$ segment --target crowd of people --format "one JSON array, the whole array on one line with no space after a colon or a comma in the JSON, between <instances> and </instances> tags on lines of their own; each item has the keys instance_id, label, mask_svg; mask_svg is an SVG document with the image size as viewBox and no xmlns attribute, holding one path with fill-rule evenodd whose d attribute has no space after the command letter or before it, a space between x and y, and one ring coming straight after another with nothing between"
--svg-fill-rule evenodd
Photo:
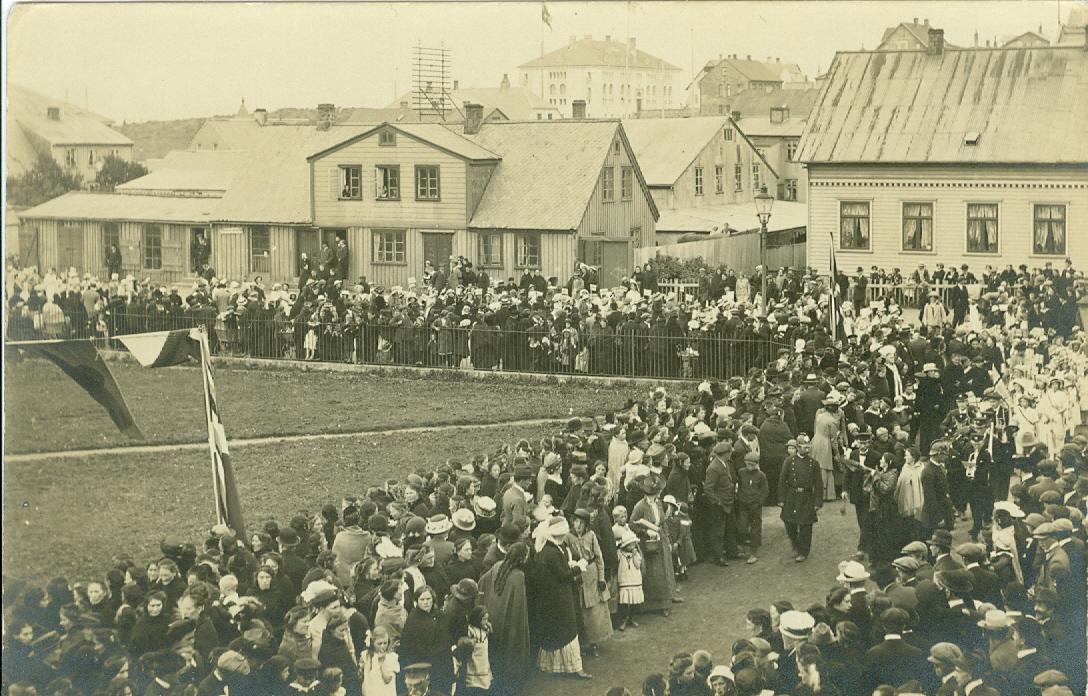
<instances>
[{"instance_id":1,"label":"crowd of people","mask_svg":"<svg viewBox=\"0 0 1088 696\"><path fill-rule=\"evenodd\" d=\"M805 563L823 504L844 497L855 507L858 526L857 556L845 561L823 604L782 602L747 612L752 634L715 659L705 648L679 654L641 684L642 694L890 696L909 693L974 696L1084 693L1084 532L1088 399L1088 340L1069 320L1065 304L1084 292L1079 274L1047 274L1044 268L970 298L969 311L911 327L889 297L858 309L846 301L842 325L830 328L825 293L815 281L794 300L776 298L774 322L727 295L710 306L758 326L780 325L792 341L764 364L722 379L706 379L689 395L658 389L596 418L572 418L559 433L536 442L520 441L466 461L446 461L301 513L284 525L271 520L244 536L220 524L199 545L169 536L146 565L123 553L102 565L101 577L5 589L4 681L7 694L340 694L518 693L533 672L589 679L584 658L610 652L613 631L638 630L648 614L669 617L692 566L760 562L764 506L778 504L791 548L771 550ZM529 302L581 295L547 291Z\"/></svg>"}]
</instances>

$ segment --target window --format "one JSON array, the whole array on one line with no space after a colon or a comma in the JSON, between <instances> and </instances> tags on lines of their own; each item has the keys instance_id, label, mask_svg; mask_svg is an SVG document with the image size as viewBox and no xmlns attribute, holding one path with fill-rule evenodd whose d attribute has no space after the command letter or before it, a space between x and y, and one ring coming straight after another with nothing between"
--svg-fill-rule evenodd
<instances>
[{"instance_id":1,"label":"window","mask_svg":"<svg viewBox=\"0 0 1088 696\"><path fill-rule=\"evenodd\" d=\"M602 170L602 197L605 202L611 202L615 200L614 195L614 167L607 167Z\"/></svg>"},{"instance_id":2,"label":"window","mask_svg":"<svg viewBox=\"0 0 1088 696\"><path fill-rule=\"evenodd\" d=\"M724 165L716 165L715 170L715 191L719 194L724 193Z\"/></svg>"},{"instance_id":3,"label":"window","mask_svg":"<svg viewBox=\"0 0 1088 696\"><path fill-rule=\"evenodd\" d=\"M270 259L271 245L269 228L265 226L253 226L248 228L250 255L249 269L251 273L271 273Z\"/></svg>"},{"instance_id":4,"label":"window","mask_svg":"<svg viewBox=\"0 0 1088 696\"><path fill-rule=\"evenodd\" d=\"M147 270L161 270L163 261L162 234L162 229L157 225L148 224L143 227L143 268Z\"/></svg>"},{"instance_id":5,"label":"window","mask_svg":"<svg viewBox=\"0 0 1088 696\"><path fill-rule=\"evenodd\" d=\"M562 96L566 96L567 92L565 84L560 84L559 87L559 94Z\"/></svg>"},{"instance_id":6,"label":"window","mask_svg":"<svg viewBox=\"0 0 1088 696\"><path fill-rule=\"evenodd\" d=\"M502 240L503 235L500 233L480 233L478 236L478 244L477 265L484 267L503 267Z\"/></svg>"},{"instance_id":7,"label":"window","mask_svg":"<svg viewBox=\"0 0 1088 696\"><path fill-rule=\"evenodd\" d=\"M789 119L789 109L784 107L772 107L770 111L770 123L782 123Z\"/></svg>"},{"instance_id":8,"label":"window","mask_svg":"<svg viewBox=\"0 0 1088 696\"><path fill-rule=\"evenodd\" d=\"M613 151L614 156L619 157L621 153L621 144L618 139L614 142Z\"/></svg>"},{"instance_id":9,"label":"window","mask_svg":"<svg viewBox=\"0 0 1088 696\"><path fill-rule=\"evenodd\" d=\"M797 153L798 145L798 140L794 139L786 140L786 156L788 161L794 161Z\"/></svg>"},{"instance_id":10,"label":"window","mask_svg":"<svg viewBox=\"0 0 1088 696\"><path fill-rule=\"evenodd\" d=\"M856 202L842 201L840 205L840 248L845 249L853 249L868 250L870 246L870 203L866 201Z\"/></svg>"},{"instance_id":11,"label":"window","mask_svg":"<svg viewBox=\"0 0 1088 696\"><path fill-rule=\"evenodd\" d=\"M694 167L694 180L695 196L703 196L703 174L704 170L703 167Z\"/></svg>"},{"instance_id":12,"label":"window","mask_svg":"<svg viewBox=\"0 0 1088 696\"><path fill-rule=\"evenodd\" d=\"M725 85L721 83L718 87L718 97L724 97L725 95Z\"/></svg>"},{"instance_id":13,"label":"window","mask_svg":"<svg viewBox=\"0 0 1088 696\"><path fill-rule=\"evenodd\" d=\"M730 84L726 86L726 96L731 97L732 95L732 85Z\"/></svg>"},{"instance_id":14,"label":"window","mask_svg":"<svg viewBox=\"0 0 1088 696\"><path fill-rule=\"evenodd\" d=\"M630 233L632 240L632 247L636 249L641 248L642 244L642 230L641 226L635 226L630 228Z\"/></svg>"},{"instance_id":15,"label":"window","mask_svg":"<svg viewBox=\"0 0 1088 696\"><path fill-rule=\"evenodd\" d=\"M384 200L395 201L400 200L399 177L399 165L380 165L376 167L376 196L377 200Z\"/></svg>"},{"instance_id":16,"label":"window","mask_svg":"<svg viewBox=\"0 0 1088 696\"><path fill-rule=\"evenodd\" d=\"M1033 250L1035 254L1058 255L1064 256L1066 252L1066 205L1035 204L1034 209L1034 221Z\"/></svg>"},{"instance_id":17,"label":"window","mask_svg":"<svg viewBox=\"0 0 1088 696\"><path fill-rule=\"evenodd\" d=\"M425 165L417 165L415 168L416 184L416 200L431 200L436 201L440 200L439 171L439 166Z\"/></svg>"},{"instance_id":18,"label":"window","mask_svg":"<svg viewBox=\"0 0 1088 696\"><path fill-rule=\"evenodd\" d=\"M549 94L553 96L557 94L557 87L554 83L549 86Z\"/></svg>"},{"instance_id":19,"label":"window","mask_svg":"<svg viewBox=\"0 0 1088 696\"><path fill-rule=\"evenodd\" d=\"M632 167L623 167L621 171L621 195L623 200L631 200L633 196L634 180Z\"/></svg>"},{"instance_id":20,"label":"window","mask_svg":"<svg viewBox=\"0 0 1088 696\"><path fill-rule=\"evenodd\" d=\"M405 230L377 230L373 230L374 263L385 264L398 264L402 265L406 263L405 238Z\"/></svg>"},{"instance_id":21,"label":"window","mask_svg":"<svg viewBox=\"0 0 1088 696\"><path fill-rule=\"evenodd\" d=\"M531 233L522 233L515 236L515 266L518 268L540 268L540 239L539 234Z\"/></svg>"},{"instance_id":22,"label":"window","mask_svg":"<svg viewBox=\"0 0 1088 696\"><path fill-rule=\"evenodd\" d=\"M741 192L743 189L743 165L738 161L734 166L734 188L735 192Z\"/></svg>"},{"instance_id":23,"label":"window","mask_svg":"<svg viewBox=\"0 0 1088 696\"><path fill-rule=\"evenodd\" d=\"M783 179L783 200L792 201L797 201L797 179Z\"/></svg>"},{"instance_id":24,"label":"window","mask_svg":"<svg viewBox=\"0 0 1088 696\"><path fill-rule=\"evenodd\" d=\"M903 202L902 227L903 238L902 247L904 251L933 251L933 203Z\"/></svg>"},{"instance_id":25,"label":"window","mask_svg":"<svg viewBox=\"0 0 1088 696\"><path fill-rule=\"evenodd\" d=\"M751 173L752 191L758 191L761 187L761 170L760 165L757 161L752 163L751 168Z\"/></svg>"},{"instance_id":26,"label":"window","mask_svg":"<svg viewBox=\"0 0 1088 696\"><path fill-rule=\"evenodd\" d=\"M384 130L379 135L379 146L396 146L396 132L389 130Z\"/></svg>"},{"instance_id":27,"label":"window","mask_svg":"<svg viewBox=\"0 0 1088 696\"><path fill-rule=\"evenodd\" d=\"M65 150L65 165L70 168L76 166L76 151L73 147Z\"/></svg>"},{"instance_id":28,"label":"window","mask_svg":"<svg viewBox=\"0 0 1088 696\"><path fill-rule=\"evenodd\" d=\"M340 185L340 199L348 199L361 200L362 196L361 191L361 165L342 165L339 167Z\"/></svg>"},{"instance_id":29,"label":"window","mask_svg":"<svg viewBox=\"0 0 1088 696\"><path fill-rule=\"evenodd\" d=\"M95 152L92 148L88 152L88 166L94 166L95 162Z\"/></svg>"},{"instance_id":30,"label":"window","mask_svg":"<svg viewBox=\"0 0 1088 696\"><path fill-rule=\"evenodd\" d=\"M104 249L107 254L112 246L116 246L119 251L121 249L119 225L116 223L103 223L102 229Z\"/></svg>"},{"instance_id":31,"label":"window","mask_svg":"<svg viewBox=\"0 0 1088 696\"><path fill-rule=\"evenodd\" d=\"M967 253L998 253L998 204L967 204Z\"/></svg>"},{"instance_id":32,"label":"window","mask_svg":"<svg viewBox=\"0 0 1088 696\"><path fill-rule=\"evenodd\" d=\"M723 131L723 139L726 141L733 141L734 137L734 133L732 128L725 128Z\"/></svg>"}]
</instances>

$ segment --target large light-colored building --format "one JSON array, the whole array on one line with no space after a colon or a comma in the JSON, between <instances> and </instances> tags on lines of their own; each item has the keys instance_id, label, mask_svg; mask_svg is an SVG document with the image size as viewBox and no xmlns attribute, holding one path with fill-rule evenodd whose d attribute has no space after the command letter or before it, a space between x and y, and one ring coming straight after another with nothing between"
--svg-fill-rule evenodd
<instances>
[{"instance_id":1,"label":"large light-colored building","mask_svg":"<svg viewBox=\"0 0 1088 696\"><path fill-rule=\"evenodd\" d=\"M524 87L513 86L505 74L498 88L462 88L456 80L451 91L444 97L451 110L445 120L449 122L462 122L465 117L464 104L468 102L484 106L484 120L552 120L563 118L560 109L541 96L539 91ZM405 94L390 104L387 109L415 109L421 98L423 104L443 99L443 95L413 92Z\"/></svg>"},{"instance_id":2,"label":"large light-colored building","mask_svg":"<svg viewBox=\"0 0 1088 696\"><path fill-rule=\"evenodd\" d=\"M538 93L552 106L557 107L564 118L572 118L574 100L585 100L587 118L623 118L645 110L669 110L680 104L677 90L684 90L680 80L681 68L636 48L636 38L630 38L627 43L612 40L611 35L600 41L588 35L579 40L573 35L567 45L521 65L521 87Z\"/></svg>"},{"instance_id":3,"label":"large light-colored building","mask_svg":"<svg viewBox=\"0 0 1088 696\"><path fill-rule=\"evenodd\" d=\"M919 264L969 265L977 275L987 266L1034 265L1071 258L1078 268L1088 267L1088 245L1074 243L1088 237L1088 139L1078 135L1088 132L1088 46L954 49L942 44L942 33L930 33L927 51L838 52L802 139L798 159L807 165L809 177L808 263L827 273L830 247L834 243L838 265L848 272L859 266L909 269Z\"/></svg>"}]
</instances>

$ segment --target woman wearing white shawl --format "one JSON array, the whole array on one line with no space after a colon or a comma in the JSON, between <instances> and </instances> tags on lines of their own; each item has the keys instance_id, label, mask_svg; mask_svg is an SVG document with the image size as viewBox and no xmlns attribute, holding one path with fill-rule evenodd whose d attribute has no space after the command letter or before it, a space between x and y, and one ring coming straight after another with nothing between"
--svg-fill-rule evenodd
<instances>
[{"instance_id":1,"label":"woman wearing white shawl","mask_svg":"<svg viewBox=\"0 0 1088 696\"><path fill-rule=\"evenodd\" d=\"M1040 401L1040 411L1046 415L1047 425L1042 429L1041 438L1046 444L1050 453L1057 453L1064 444L1066 434L1069 428L1067 424L1068 412L1070 406L1061 375L1055 374L1049 378L1047 389Z\"/></svg>"},{"instance_id":2,"label":"woman wearing white shawl","mask_svg":"<svg viewBox=\"0 0 1088 696\"><path fill-rule=\"evenodd\" d=\"M905 450L904 455L904 464L901 470L896 484L895 497L902 522L905 537L911 540L916 540L920 537L922 530L922 513L924 502L924 492L920 477L925 467L917 455L917 450Z\"/></svg>"}]
</instances>

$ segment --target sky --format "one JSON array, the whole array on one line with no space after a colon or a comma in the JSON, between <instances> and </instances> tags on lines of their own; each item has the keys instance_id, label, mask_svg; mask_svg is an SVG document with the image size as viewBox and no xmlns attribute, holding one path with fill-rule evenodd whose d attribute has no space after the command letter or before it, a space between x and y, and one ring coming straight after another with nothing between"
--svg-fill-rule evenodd
<instances>
[{"instance_id":1,"label":"sky","mask_svg":"<svg viewBox=\"0 0 1088 696\"><path fill-rule=\"evenodd\" d=\"M320 102L353 107L384 107L410 89L413 46L443 46L450 51L451 77L465 87L497 87L505 73L518 85L518 65L540 56L542 36L545 52L564 46L571 35L636 39L638 48L683 68L683 84L708 61L726 53L797 63L810 78L827 69L836 51L876 47L885 28L917 18L944 30L948 42L971 47L977 30L980 44L1040 28L1051 38L1076 0L880 2L548 2L552 28L543 27L540 2L379 2L143 3L133 2L17 4L4 0L8 80L123 122L199 117L235 113L243 96L248 109L313 108Z\"/></svg>"}]
</instances>

